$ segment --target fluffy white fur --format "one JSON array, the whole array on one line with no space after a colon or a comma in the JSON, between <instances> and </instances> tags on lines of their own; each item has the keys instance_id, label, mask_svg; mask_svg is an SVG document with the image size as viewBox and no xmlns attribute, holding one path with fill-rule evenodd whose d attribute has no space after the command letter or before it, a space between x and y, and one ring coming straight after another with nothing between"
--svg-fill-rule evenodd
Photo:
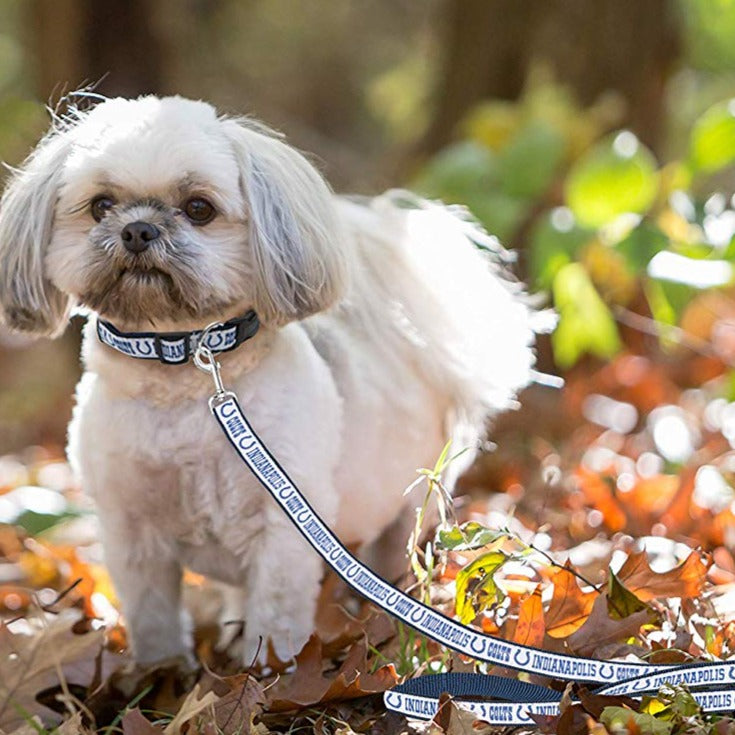
<instances>
[{"instance_id":1,"label":"fluffy white fur","mask_svg":"<svg viewBox=\"0 0 735 735\"><path fill-rule=\"evenodd\" d=\"M254 340L221 358L225 384L236 392L258 434L346 544L367 546L399 519L412 517L401 494L419 467L431 465L449 437L460 447L476 445L488 416L508 406L531 374L533 333L529 309L470 239L481 234L443 207L417 200L411 208L402 207L395 192L364 203L335 197L312 165L271 131L250 121L219 117L210 105L178 98L143 97L137 100L113 99L59 122L12 178L0 204L0 317L10 328L51 335L62 331L72 305L89 310L83 353L85 369L70 430L69 455L86 491L96 499L107 560L124 609L135 659L144 663L188 654L191 641L179 601L182 565L234 586L225 617L245 620L244 660L249 662L261 638L270 639L282 660L296 653L312 631L322 564L233 453L206 409L211 380L190 365L166 366L123 356L96 341L95 323L98 313L127 331L195 329L255 308L264 325ZM133 255L124 249L119 230L136 219L154 223L162 234L145 253ZM180 211L191 196L208 199L218 212L211 223L196 227ZM90 215L90 202L103 194L115 203L98 224Z\"/></svg>"}]
</instances>

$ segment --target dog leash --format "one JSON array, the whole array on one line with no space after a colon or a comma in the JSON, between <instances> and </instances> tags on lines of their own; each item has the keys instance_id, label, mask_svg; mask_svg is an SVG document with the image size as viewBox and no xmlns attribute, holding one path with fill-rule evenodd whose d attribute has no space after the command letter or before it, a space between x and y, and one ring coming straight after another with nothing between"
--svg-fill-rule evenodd
<instances>
[{"instance_id":1,"label":"dog leash","mask_svg":"<svg viewBox=\"0 0 735 735\"><path fill-rule=\"evenodd\" d=\"M664 685L687 685L704 711L721 712L735 709L735 661L670 665L653 665L635 662L599 660L551 652L503 640L461 624L398 589L371 570L350 553L319 516L259 438L245 417L235 394L224 388L215 354L206 344L209 331L221 325L215 323L205 329L194 354L194 365L212 376L216 392L209 398L209 408L233 448L318 554L350 587L388 613L422 634L453 650L484 662L530 674L595 685L594 694L639 697L645 694L654 694ZM428 674L409 680L384 693L384 701L387 708L417 719L432 719L438 708L438 699L442 693L449 693L463 709L469 710L486 722L499 725L535 724L530 715L558 715L562 694L549 688L500 676L466 673Z\"/></svg>"}]
</instances>

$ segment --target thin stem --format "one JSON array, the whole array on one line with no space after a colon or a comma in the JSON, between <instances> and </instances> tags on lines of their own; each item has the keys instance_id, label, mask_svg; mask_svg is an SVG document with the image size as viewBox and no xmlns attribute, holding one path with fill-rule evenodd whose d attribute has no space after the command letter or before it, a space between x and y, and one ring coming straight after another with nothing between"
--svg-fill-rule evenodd
<instances>
[{"instance_id":1,"label":"thin stem","mask_svg":"<svg viewBox=\"0 0 735 735\"><path fill-rule=\"evenodd\" d=\"M708 341L699 338L689 333L680 327L663 323L632 311L616 304L613 309L616 320L623 324L643 333L659 338L664 337L672 340L693 352L709 357L713 357L722 360L732 367L735 363L728 360L714 349Z\"/></svg>"}]
</instances>

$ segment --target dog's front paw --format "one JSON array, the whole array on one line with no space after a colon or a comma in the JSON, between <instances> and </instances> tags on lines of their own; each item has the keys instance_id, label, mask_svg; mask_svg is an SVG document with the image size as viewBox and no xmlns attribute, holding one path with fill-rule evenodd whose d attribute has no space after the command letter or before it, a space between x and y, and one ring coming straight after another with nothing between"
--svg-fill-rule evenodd
<instances>
[{"instance_id":1,"label":"dog's front paw","mask_svg":"<svg viewBox=\"0 0 735 735\"><path fill-rule=\"evenodd\" d=\"M278 660L285 663L293 660L296 655L301 651L311 635L313 627L311 623L288 621L289 624L273 625L258 630L246 623L243 639L233 642L233 646L239 645L239 656L244 666L259 665L264 665L268 663L270 647Z\"/></svg>"}]
</instances>

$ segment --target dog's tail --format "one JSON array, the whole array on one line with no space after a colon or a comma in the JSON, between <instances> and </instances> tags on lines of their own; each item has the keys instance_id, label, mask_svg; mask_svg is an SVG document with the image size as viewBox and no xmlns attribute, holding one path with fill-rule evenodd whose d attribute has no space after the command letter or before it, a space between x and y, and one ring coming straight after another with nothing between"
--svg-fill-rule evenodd
<instances>
[{"instance_id":1,"label":"dog's tail","mask_svg":"<svg viewBox=\"0 0 735 735\"><path fill-rule=\"evenodd\" d=\"M391 191L369 203L369 209L381 224L371 221L361 230L371 232L370 253L362 267L373 271L370 289L377 288L388 303L401 345L386 345L387 351L394 350L405 358L405 345L410 342L417 369L443 394L452 397L453 424L483 425L487 417L514 406L516 393L534 379L534 345L536 333L551 326L554 317L537 310L509 269L513 256L493 237L487 234L465 209L427 201L405 191ZM392 247L381 247L382 238L393 240ZM396 235L401 240L395 247Z\"/></svg>"}]
</instances>

